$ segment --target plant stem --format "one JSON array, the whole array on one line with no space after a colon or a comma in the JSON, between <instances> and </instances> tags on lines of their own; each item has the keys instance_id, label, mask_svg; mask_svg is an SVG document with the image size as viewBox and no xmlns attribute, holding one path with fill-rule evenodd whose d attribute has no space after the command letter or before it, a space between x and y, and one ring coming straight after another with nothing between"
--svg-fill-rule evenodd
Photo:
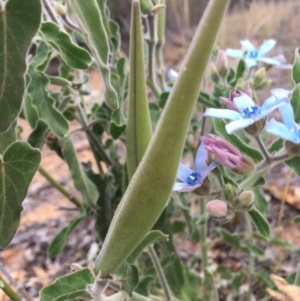
<instances>
[{"instance_id":1,"label":"plant stem","mask_svg":"<svg viewBox=\"0 0 300 301\"><path fill-rule=\"evenodd\" d=\"M149 39L147 39L148 49L148 75L147 82L149 86L152 90L156 97L157 97L161 94L159 87L158 87L156 82L154 69L155 65L155 51L157 39L156 38L156 20L155 15L151 14L147 16L147 24L149 35Z\"/></svg>"},{"instance_id":2,"label":"plant stem","mask_svg":"<svg viewBox=\"0 0 300 301\"><path fill-rule=\"evenodd\" d=\"M68 191L51 176L44 168L40 166L39 169L39 171L48 181L53 186L65 196L77 207L79 208L82 206L81 202Z\"/></svg>"},{"instance_id":3,"label":"plant stem","mask_svg":"<svg viewBox=\"0 0 300 301\"><path fill-rule=\"evenodd\" d=\"M249 286L247 294L247 299L245 300L249 301L251 300L252 290L251 281L252 283L252 275L254 272L254 264L255 266L254 257L251 252L249 256L248 276L248 284ZM244 214L244 215L246 222L247 236L248 234L249 238L249 239L251 243L253 231L252 228L252 224L250 216L246 211Z\"/></svg>"},{"instance_id":4,"label":"plant stem","mask_svg":"<svg viewBox=\"0 0 300 301\"><path fill-rule=\"evenodd\" d=\"M256 142L257 140L258 145L262 152L267 162L269 163L271 162L271 158L268 151L265 146L260 136L255 136Z\"/></svg>"},{"instance_id":5,"label":"plant stem","mask_svg":"<svg viewBox=\"0 0 300 301\"><path fill-rule=\"evenodd\" d=\"M13 285L26 301L33 301L31 297L28 294L23 287L18 284L11 276L5 268L2 262L0 262L0 269L1 271Z\"/></svg>"},{"instance_id":6,"label":"plant stem","mask_svg":"<svg viewBox=\"0 0 300 301\"><path fill-rule=\"evenodd\" d=\"M160 263L159 259L153 246L154 245L150 245L147 249L149 255L152 262L157 273L157 275L163 290L166 298L166 301L172 301L171 292L166 278L162 267Z\"/></svg>"},{"instance_id":7,"label":"plant stem","mask_svg":"<svg viewBox=\"0 0 300 301\"><path fill-rule=\"evenodd\" d=\"M200 225L200 242L201 246L202 264L202 270L204 273L205 276L206 274L206 269L208 266L207 244L206 238L207 236L207 223ZM204 198L200 198L200 203L199 201L200 207L200 216L205 213L205 200Z\"/></svg>"},{"instance_id":8,"label":"plant stem","mask_svg":"<svg viewBox=\"0 0 300 301\"><path fill-rule=\"evenodd\" d=\"M296 276L294 281L294 285L300 286L300 262L297 267Z\"/></svg>"},{"instance_id":9,"label":"plant stem","mask_svg":"<svg viewBox=\"0 0 300 301\"><path fill-rule=\"evenodd\" d=\"M9 285L10 284L6 283L4 279L0 276L0 287L9 298L13 301L22 301L20 297L15 293Z\"/></svg>"}]
</instances>

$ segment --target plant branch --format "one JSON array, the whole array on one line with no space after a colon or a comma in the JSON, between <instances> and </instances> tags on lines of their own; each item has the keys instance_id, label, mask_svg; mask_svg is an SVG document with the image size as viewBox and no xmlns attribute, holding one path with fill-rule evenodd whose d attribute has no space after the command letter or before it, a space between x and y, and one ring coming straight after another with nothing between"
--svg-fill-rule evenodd
<instances>
[{"instance_id":1,"label":"plant branch","mask_svg":"<svg viewBox=\"0 0 300 301\"><path fill-rule=\"evenodd\" d=\"M44 168L40 166L39 169L39 171L48 181L53 186L65 196L77 207L79 208L82 206L81 202L68 191L51 176Z\"/></svg>"},{"instance_id":2,"label":"plant branch","mask_svg":"<svg viewBox=\"0 0 300 301\"><path fill-rule=\"evenodd\" d=\"M201 246L202 264L202 270L204 273L205 276L206 274L206 269L208 266L207 244L206 238L207 236L207 225L206 223L200 225L200 242ZM204 198L200 198L199 204L200 206L200 216L205 213L205 200Z\"/></svg>"},{"instance_id":3,"label":"plant branch","mask_svg":"<svg viewBox=\"0 0 300 301\"><path fill-rule=\"evenodd\" d=\"M252 275L254 272L254 267L255 263L253 254L251 252L249 256L248 274L248 284L249 286L247 294L247 299L245 300L249 301L251 300L252 290L252 284L251 286L252 279ZM246 222L247 234L251 243L252 240L252 236L253 232L251 219L250 216L246 211L244 214L244 215Z\"/></svg>"},{"instance_id":4,"label":"plant branch","mask_svg":"<svg viewBox=\"0 0 300 301\"><path fill-rule=\"evenodd\" d=\"M147 250L149 255L152 262L157 273L157 275L165 295L166 301L172 301L172 298L170 289L168 283L158 257L154 248L153 245L152 245L147 248Z\"/></svg>"},{"instance_id":5,"label":"plant branch","mask_svg":"<svg viewBox=\"0 0 300 301\"><path fill-rule=\"evenodd\" d=\"M2 262L0 262L0 269L1 271L7 278L17 290L18 291L20 295L22 295L25 300L28 301L33 301L31 297L28 294L23 287L18 284L11 276L5 268Z\"/></svg>"},{"instance_id":6,"label":"plant branch","mask_svg":"<svg viewBox=\"0 0 300 301\"><path fill-rule=\"evenodd\" d=\"M20 297L15 293L9 285L10 284L6 283L4 279L0 276L0 287L9 298L13 301L22 301Z\"/></svg>"},{"instance_id":7,"label":"plant branch","mask_svg":"<svg viewBox=\"0 0 300 301\"><path fill-rule=\"evenodd\" d=\"M269 153L264 144L260 136L255 136L256 142L257 140L258 145L262 152L267 162L269 163L273 160L272 159L269 154Z\"/></svg>"}]
</instances>

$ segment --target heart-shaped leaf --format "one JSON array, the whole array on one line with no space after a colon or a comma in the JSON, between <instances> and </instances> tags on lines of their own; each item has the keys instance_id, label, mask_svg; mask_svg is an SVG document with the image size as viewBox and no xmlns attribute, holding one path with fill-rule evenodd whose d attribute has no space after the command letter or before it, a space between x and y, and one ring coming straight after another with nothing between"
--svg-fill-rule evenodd
<instances>
[{"instance_id":1,"label":"heart-shaped leaf","mask_svg":"<svg viewBox=\"0 0 300 301\"><path fill-rule=\"evenodd\" d=\"M11 124L17 117L20 111L25 87L24 75L26 70L26 55L32 39L38 30L41 19L41 0L10 0L5 2L1 1L0 6L0 79L0 132L4 132L9 128Z\"/></svg>"},{"instance_id":2,"label":"heart-shaped leaf","mask_svg":"<svg viewBox=\"0 0 300 301\"><path fill-rule=\"evenodd\" d=\"M43 288L40 293L40 301L65 301L78 300L82 298L85 299L92 299L89 293L87 292L86 287L89 283L90 285L93 281L93 277L89 269L85 267L85 269L80 270L69 275L58 278L54 283Z\"/></svg>"},{"instance_id":3,"label":"heart-shaped leaf","mask_svg":"<svg viewBox=\"0 0 300 301\"><path fill-rule=\"evenodd\" d=\"M15 141L16 141L16 126L17 122L13 122L8 130L5 132L0 133L0 154L2 154L6 149L9 145Z\"/></svg>"},{"instance_id":4,"label":"heart-shaped leaf","mask_svg":"<svg viewBox=\"0 0 300 301\"><path fill-rule=\"evenodd\" d=\"M78 46L73 43L70 37L67 33L60 30L59 26L51 22L44 22L41 27L41 31L42 35L49 44L58 51L61 57L65 62L69 66L73 68L80 69L86 69L92 64L92 60L88 52L84 49Z\"/></svg>"},{"instance_id":5,"label":"heart-shaped leaf","mask_svg":"<svg viewBox=\"0 0 300 301\"><path fill-rule=\"evenodd\" d=\"M40 164L41 156L39 150L34 149L25 142L20 142L18 141L11 144L4 153L2 159L0 158L0 185L1 189L0 194L0 248L4 248L8 246L14 235L19 225L21 211L23 210L22 206L22 202L26 196L29 185Z\"/></svg>"}]
</instances>

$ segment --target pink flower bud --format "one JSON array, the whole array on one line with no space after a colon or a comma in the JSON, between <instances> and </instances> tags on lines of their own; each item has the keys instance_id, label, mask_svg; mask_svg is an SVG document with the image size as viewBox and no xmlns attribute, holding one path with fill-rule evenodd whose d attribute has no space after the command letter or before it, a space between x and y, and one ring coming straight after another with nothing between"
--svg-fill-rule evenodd
<instances>
[{"instance_id":1,"label":"pink flower bud","mask_svg":"<svg viewBox=\"0 0 300 301\"><path fill-rule=\"evenodd\" d=\"M228 212L228 204L225 202L221 200L212 200L207 203L206 208L207 211L212 217L217 218L223 218L227 216Z\"/></svg>"},{"instance_id":2,"label":"pink flower bud","mask_svg":"<svg viewBox=\"0 0 300 301\"><path fill-rule=\"evenodd\" d=\"M228 72L228 59L224 51L223 50L219 50L217 60L218 71L219 75L223 78L225 78Z\"/></svg>"}]
</instances>

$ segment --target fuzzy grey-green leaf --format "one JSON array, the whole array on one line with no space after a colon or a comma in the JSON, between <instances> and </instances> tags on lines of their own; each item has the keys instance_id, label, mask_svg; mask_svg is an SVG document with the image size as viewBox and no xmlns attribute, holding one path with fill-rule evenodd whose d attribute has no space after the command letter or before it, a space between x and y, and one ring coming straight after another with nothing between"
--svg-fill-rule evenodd
<instances>
[{"instance_id":1,"label":"fuzzy grey-green leaf","mask_svg":"<svg viewBox=\"0 0 300 301\"><path fill-rule=\"evenodd\" d=\"M14 235L19 225L21 211L23 210L22 203L26 195L30 183L40 164L41 156L39 150L31 148L26 142L20 142L18 141L11 144L4 153L2 160L0 158L0 185L1 189L0 194L0 248L4 248L8 246Z\"/></svg>"},{"instance_id":2,"label":"fuzzy grey-green leaf","mask_svg":"<svg viewBox=\"0 0 300 301\"><path fill-rule=\"evenodd\" d=\"M37 31L41 20L41 0L10 0L5 2L1 1L0 6L0 108L0 132L5 132L16 119L20 111L25 89L25 83L24 76L26 69L26 55L32 39Z\"/></svg>"},{"instance_id":3,"label":"fuzzy grey-green leaf","mask_svg":"<svg viewBox=\"0 0 300 301\"><path fill-rule=\"evenodd\" d=\"M270 236L270 228L268 223L260 213L256 209L252 209L249 211L248 212L261 235L262 235L267 238Z\"/></svg>"},{"instance_id":4,"label":"fuzzy grey-green leaf","mask_svg":"<svg viewBox=\"0 0 300 301\"><path fill-rule=\"evenodd\" d=\"M42 35L49 44L58 51L61 57L65 62L69 66L73 68L80 69L87 69L92 63L92 59L88 52L84 49L78 46L73 43L70 37L67 33L60 30L59 26L51 22L44 22L41 27L41 31Z\"/></svg>"},{"instance_id":5,"label":"fuzzy grey-green leaf","mask_svg":"<svg viewBox=\"0 0 300 301\"><path fill-rule=\"evenodd\" d=\"M69 275L58 278L54 283L43 288L40 293L40 301L66 301L77 300L82 298L87 299L92 299L89 293L87 292L86 287L89 283L90 285L93 281L93 277L89 269L86 268L70 274Z\"/></svg>"},{"instance_id":6,"label":"fuzzy grey-green leaf","mask_svg":"<svg viewBox=\"0 0 300 301\"><path fill-rule=\"evenodd\" d=\"M300 83L300 50L298 47L295 51L295 58L292 70L292 77L293 79L296 84Z\"/></svg>"}]
</instances>

